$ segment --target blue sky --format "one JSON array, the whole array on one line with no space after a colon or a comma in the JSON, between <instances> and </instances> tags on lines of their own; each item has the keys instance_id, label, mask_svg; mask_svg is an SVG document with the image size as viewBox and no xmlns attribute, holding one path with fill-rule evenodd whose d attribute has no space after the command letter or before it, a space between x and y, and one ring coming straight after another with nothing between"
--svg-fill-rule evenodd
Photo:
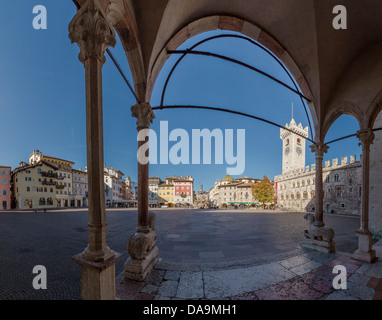
<instances>
[{"instance_id":1,"label":"blue sky","mask_svg":"<svg viewBox=\"0 0 382 320\"><path fill-rule=\"evenodd\" d=\"M68 25L77 10L71 1L4 0L0 17L2 46L0 64L0 105L2 146L0 156L0 164L17 167L20 161L26 161L33 150L38 149L45 154L70 160L75 162L74 168L84 168L86 164L85 97L84 68L77 58L79 50L77 44L71 44L68 35ZM294 119L305 127L308 123L299 97L290 91L254 72L233 64L208 57L188 56L177 68L169 84L164 104L192 104L233 109L261 117L283 125L291 120L291 106L294 102ZM281 173L282 142L279 128L251 119L224 113L196 110L158 110L152 128L159 133L159 121L168 121L170 131L177 128L185 129L191 135L191 129L246 129L246 171L242 174L255 178L261 178L266 175L271 178ZM120 170L137 181L137 137L135 119L131 117L130 108L136 101L111 61L108 57L103 69L104 135L104 156L106 165ZM245 41L237 39L218 39L202 45L198 49L229 56L256 67L291 85L289 78L276 62L262 51ZM150 175L159 177L192 175L195 180L195 189L199 189L202 183L205 190L210 188L216 179L221 179L226 173L227 164L219 165L150 165ZM333 125L328 133L326 141L354 133L359 129L357 121L349 116L342 116ZM326 159L354 155L359 159L360 149L356 139L352 138L331 145ZM152 106L158 106L165 79L178 56L172 56L165 65L156 82L151 101ZM32 26L32 9L37 4L45 5L48 13L48 30L34 30ZM118 38L116 47L110 49L132 84L129 66ZM228 32L217 31L200 35L184 43L180 48L187 48L205 37ZM307 148L306 165L314 163L314 157Z\"/></svg>"}]
</instances>

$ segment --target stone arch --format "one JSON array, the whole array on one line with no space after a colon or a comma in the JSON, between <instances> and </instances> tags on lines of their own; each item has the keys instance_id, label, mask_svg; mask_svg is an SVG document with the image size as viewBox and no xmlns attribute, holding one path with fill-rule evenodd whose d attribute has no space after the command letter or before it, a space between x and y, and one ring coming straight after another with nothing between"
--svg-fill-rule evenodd
<instances>
[{"instance_id":1,"label":"stone arch","mask_svg":"<svg viewBox=\"0 0 382 320\"><path fill-rule=\"evenodd\" d=\"M377 118L382 111L382 88L381 90L377 95L370 106L369 106L367 114L367 128L374 128L375 123Z\"/></svg>"},{"instance_id":2,"label":"stone arch","mask_svg":"<svg viewBox=\"0 0 382 320\"><path fill-rule=\"evenodd\" d=\"M347 101L343 101L336 104L335 108L331 108L332 111L328 113L323 122L321 133L321 138L323 142L329 130L336 120L340 118L343 115L349 115L353 117L357 120L360 128L362 128L362 121L364 116L360 108L355 104Z\"/></svg>"},{"instance_id":3,"label":"stone arch","mask_svg":"<svg viewBox=\"0 0 382 320\"><path fill-rule=\"evenodd\" d=\"M189 39L199 34L210 31L217 30L235 31L244 35L261 44L275 55L285 66L293 77L302 92L309 100L313 101L313 95L309 86L302 72L286 49L273 36L257 25L251 22L234 16L224 15L214 15L201 18L184 25L166 44L157 55L151 59L147 81L146 101L150 101L155 82L159 74L170 55L166 52L169 50L175 50L182 44ZM307 103L309 108L315 129L318 130L318 117L313 102Z\"/></svg>"}]
</instances>

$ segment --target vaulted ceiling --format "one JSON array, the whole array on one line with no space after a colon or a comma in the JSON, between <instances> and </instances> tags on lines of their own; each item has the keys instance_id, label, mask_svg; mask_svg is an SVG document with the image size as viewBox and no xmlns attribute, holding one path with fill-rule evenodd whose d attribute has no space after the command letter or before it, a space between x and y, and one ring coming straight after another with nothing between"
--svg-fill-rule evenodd
<instances>
[{"instance_id":1,"label":"vaulted ceiling","mask_svg":"<svg viewBox=\"0 0 382 320\"><path fill-rule=\"evenodd\" d=\"M299 84L304 93L312 98L313 102L310 106L315 125L316 133L323 135L333 121L343 113L354 115L359 121L361 127L365 128L372 125L382 103L382 0L343 0L339 3L331 0L159 0L99 0L118 33L124 46L134 78L136 90L141 98L149 102L155 80L168 56L166 49L175 49L184 41L198 33L215 29L224 29L237 31L252 37L272 50L286 65L296 78L301 77ZM333 28L333 20L337 15L332 13L336 4L344 5L347 10L347 30L337 30ZM81 5L87 0L78 0Z\"/></svg>"}]
</instances>

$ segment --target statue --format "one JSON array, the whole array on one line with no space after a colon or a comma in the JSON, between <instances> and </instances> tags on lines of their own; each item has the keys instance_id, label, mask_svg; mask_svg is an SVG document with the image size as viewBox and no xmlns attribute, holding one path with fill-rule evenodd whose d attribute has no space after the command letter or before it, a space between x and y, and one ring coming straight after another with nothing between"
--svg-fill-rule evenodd
<instances>
[{"instance_id":1,"label":"statue","mask_svg":"<svg viewBox=\"0 0 382 320\"><path fill-rule=\"evenodd\" d=\"M143 260L148 252L155 246L157 238L155 233L155 229L156 215L153 213L149 213L149 233L139 232L134 233L130 236L127 245L127 250L131 258L137 260Z\"/></svg>"}]
</instances>

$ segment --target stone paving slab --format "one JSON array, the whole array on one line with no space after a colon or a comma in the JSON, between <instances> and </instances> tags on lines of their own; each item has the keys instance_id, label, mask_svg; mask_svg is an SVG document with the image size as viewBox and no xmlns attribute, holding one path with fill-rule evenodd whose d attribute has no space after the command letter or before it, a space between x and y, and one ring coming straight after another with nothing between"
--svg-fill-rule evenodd
<instances>
[{"instance_id":1,"label":"stone paving slab","mask_svg":"<svg viewBox=\"0 0 382 320\"><path fill-rule=\"evenodd\" d=\"M183 272L180 276L178 288L176 294L176 298L187 299L200 299L204 297L203 281L203 277L202 272Z\"/></svg>"},{"instance_id":2,"label":"stone paving slab","mask_svg":"<svg viewBox=\"0 0 382 320\"><path fill-rule=\"evenodd\" d=\"M153 269L154 276L148 277L141 286L138 282L120 281L120 285L126 285L131 294L125 295L128 299L165 300L189 300L194 299L227 300L382 300L382 277L371 276L382 274L382 264L368 264L357 261L346 255L316 253L308 252L305 254L265 264L242 268L192 271L162 270ZM335 276L333 269L337 264L342 264L348 269L347 288L340 290L334 290L332 282ZM323 255L330 256L331 259L323 258ZM152 284L160 281L160 286ZM317 260L325 262L320 264Z\"/></svg>"}]
</instances>

